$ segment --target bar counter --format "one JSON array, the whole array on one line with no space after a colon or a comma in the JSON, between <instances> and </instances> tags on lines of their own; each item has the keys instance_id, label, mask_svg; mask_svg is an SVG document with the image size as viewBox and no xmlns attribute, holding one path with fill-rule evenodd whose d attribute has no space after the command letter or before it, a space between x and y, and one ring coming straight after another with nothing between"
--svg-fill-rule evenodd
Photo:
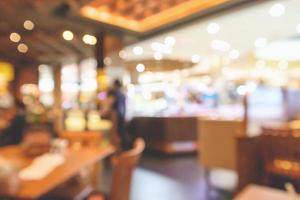
<instances>
[{"instance_id":1,"label":"bar counter","mask_svg":"<svg viewBox=\"0 0 300 200\"><path fill-rule=\"evenodd\" d=\"M149 150L160 151L168 154L184 152L192 152L196 151L197 123L197 117L180 117L175 116L173 117L136 117L132 119L130 131L136 136L139 136L145 139L146 144L146 148Z\"/></svg>"}]
</instances>

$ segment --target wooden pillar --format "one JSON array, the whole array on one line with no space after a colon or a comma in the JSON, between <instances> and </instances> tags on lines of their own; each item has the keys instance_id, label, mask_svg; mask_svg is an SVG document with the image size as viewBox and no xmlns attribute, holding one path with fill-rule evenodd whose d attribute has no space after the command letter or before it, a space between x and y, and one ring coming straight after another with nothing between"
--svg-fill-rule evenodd
<instances>
[{"instance_id":1,"label":"wooden pillar","mask_svg":"<svg viewBox=\"0 0 300 200\"><path fill-rule=\"evenodd\" d=\"M63 117L62 106L61 108L62 103L61 98L62 100L61 89L61 65L57 64L53 66L54 78L55 85L54 92L54 104L53 109L54 121L54 125L55 131L59 134L63 129Z\"/></svg>"},{"instance_id":2,"label":"wooden pillar","mask_svg":"<svg viewBox=\"0 0 300 200\"><path fill-rule=\"evenodd\" d=\"M105 51L104 46L104 37L105 37L103 33L98 33L97 36L97 42L95 50L95 57L97 61L97 69L103 69L105 67L104 64Z\"/></svg>"},{"instance_id":3,"label":"wooden pillar","mask_svg":"<svg viewBox=\"0 0 300 200\"><path fill-rule=\"evenodd\" d=\"M12 84L12 88L14 91L14 93L15 99L20 101L22 100L21 87L25 84L38 84L38 70L36 66L37 65L31 64L33 65L21 65L15 66L15 73L14 80Z\"/></svg>"}]
</instances>

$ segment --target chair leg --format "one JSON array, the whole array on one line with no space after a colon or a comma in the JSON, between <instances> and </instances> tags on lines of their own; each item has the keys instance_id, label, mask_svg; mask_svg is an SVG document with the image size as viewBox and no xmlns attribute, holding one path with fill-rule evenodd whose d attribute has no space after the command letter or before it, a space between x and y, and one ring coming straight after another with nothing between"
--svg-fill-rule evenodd
<instances>
[{"instance_id":1,"label":"chair leg","mask_svg":"<svg viewBox=\"0 0 300 200\"><path fill-rule=\"evenodd\" d=\"M103 162L97 162L93 167L91 173L91 178L92 186L95 188L100 188L98 187L102 184L101 183L100 177L102 177L103 167Z\"/></svg>"},{"instance_id":2,"label":"chair leg","mask_svg":"<svg viewBox=\"0 0 300 200\"><path fill-rule=\"evenodd\" d=\"M210 170L206 168L204 168L203 171L204 173L203 174L206 187L205 190L205 200L209 200L210 199L210 195L212 187L210 180Z\"/></svg>"}]
</instances>

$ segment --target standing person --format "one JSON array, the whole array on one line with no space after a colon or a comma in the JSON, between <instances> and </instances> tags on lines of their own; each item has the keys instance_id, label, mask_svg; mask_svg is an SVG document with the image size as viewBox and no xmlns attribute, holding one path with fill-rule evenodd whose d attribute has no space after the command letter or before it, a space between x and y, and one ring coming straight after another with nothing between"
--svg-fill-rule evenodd
<instances>
[{"instance_id":1,"label":"standing person","mask_svg":"<svg viewBox=\"0 0 300 200\"><path fill-rule=\"evenodd\" d=\"M113 85L112 89L108 92L106 104L103 109L103 114L105 115L109 115L113 123L112 137L112 141L115 145L119 145L115 143L119 143L119 144L123 150L130 149L130 141L129 136L126 131L125 117L126 111L126 98L122 90L122 83L118 80L116 79L113 84ZM118 136L118 138L115 137Z\"/></svg>"}]
</instances>

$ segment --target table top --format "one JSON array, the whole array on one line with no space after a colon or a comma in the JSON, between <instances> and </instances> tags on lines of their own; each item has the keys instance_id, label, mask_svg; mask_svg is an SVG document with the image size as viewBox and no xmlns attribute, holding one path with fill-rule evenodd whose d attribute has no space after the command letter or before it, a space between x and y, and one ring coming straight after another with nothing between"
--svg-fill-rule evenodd
<instances>
[{"instance_id":1,"label":"table top","mask_svg":"<svg viewBox=\"0 0 300 200\"><path fill-rule=\"evenodd\" d=\"M291 199L291 197L287 192L280 190L268 187L261 186L255 185L249 185L240 193L233 199L236 200L287 200Z\"/></svg>"},{"instance_id":2,"label":"table top","mask_svg":"<svg viewBox=\"0 0 300 200\"><path fill-rule=\"evenodd\" d=\"M53 189L57 186L63 183L75 175L83 168L87 166L91 165L113 153L115 151L114 147L107 145L109 146L103 147L95 147L83 148L79 150L73 150L71 149L66 152L65 162L54 170L48 175L44 178L40 180L30 181L21 181L21 186L19 190L16 195L17 198L24 199L36 199L40 197ZM20 146L7 146L9 147L0 148L0 155L11 161L12 163L20 169L27 166L31 163L32 159L25 157L22 153Z\"/></svg>"}]
</instances>

